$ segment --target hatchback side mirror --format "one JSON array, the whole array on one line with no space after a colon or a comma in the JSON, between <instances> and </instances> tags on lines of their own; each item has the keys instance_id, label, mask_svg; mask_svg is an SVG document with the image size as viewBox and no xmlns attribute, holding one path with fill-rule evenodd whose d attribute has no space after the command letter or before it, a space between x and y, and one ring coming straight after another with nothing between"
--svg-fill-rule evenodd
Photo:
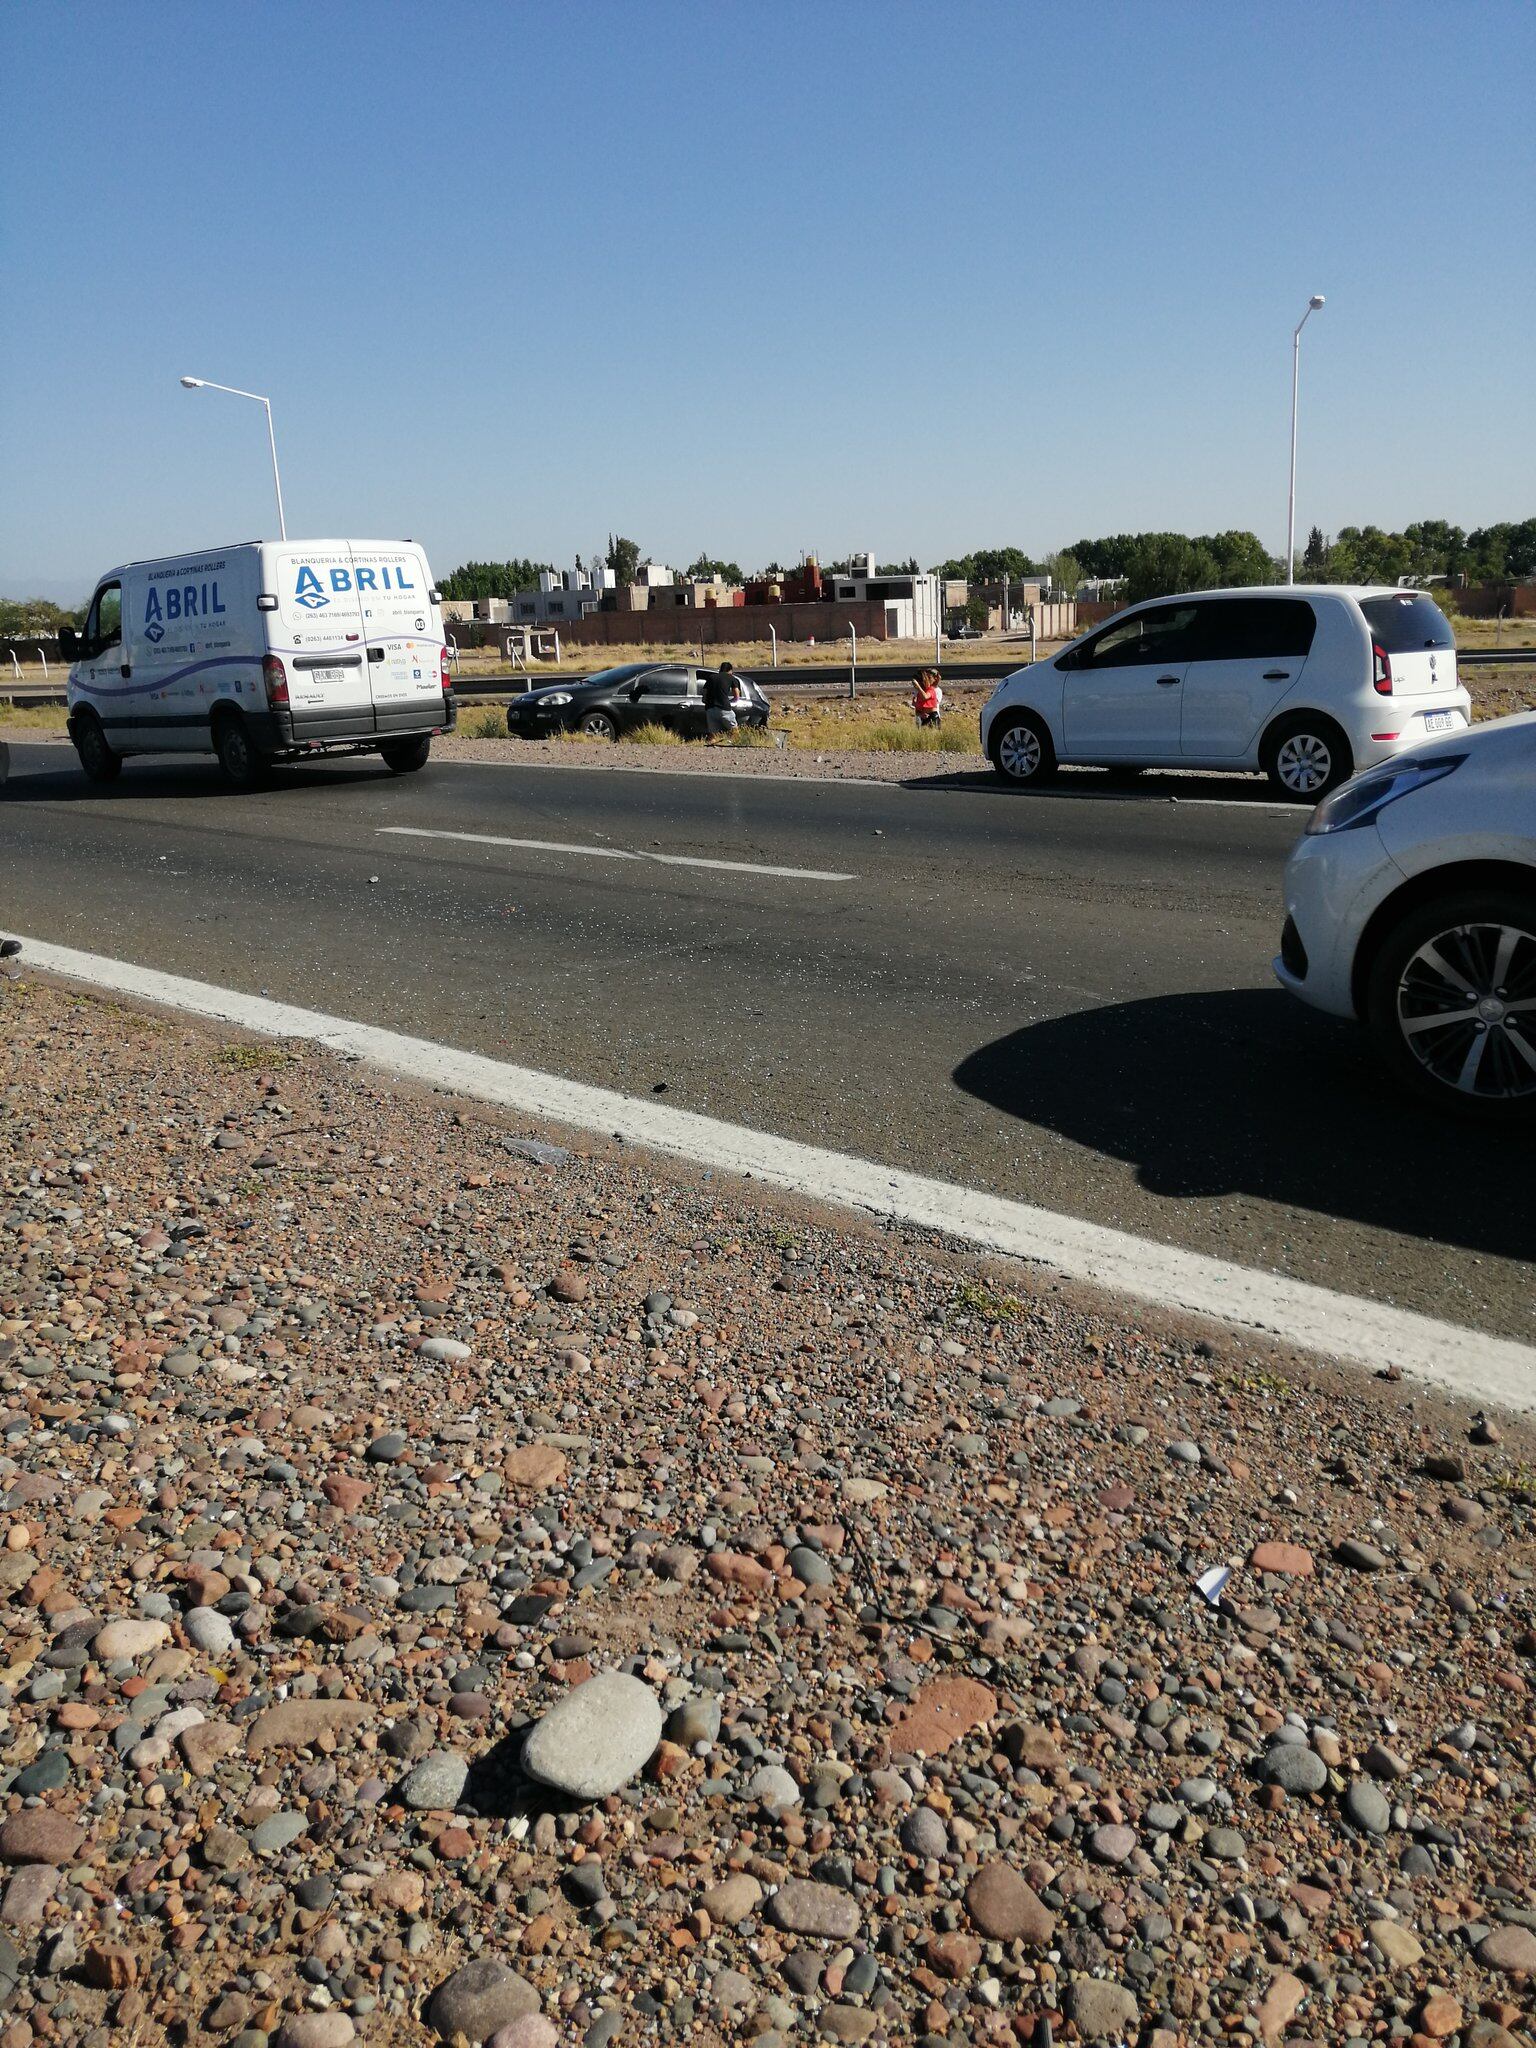
<instances>
[{"instance_id":1,"label":"hatchback side mirror","mask_svg":"<svg viewBox=\"0 0 1536 2048\"><path fill-rule=\"evenodd\" d=\"M642 693L642 683L637 680L629 686L628 697L632 703L638 701Z\"/></svg>"},{"instance_id":2,"label":"hatchback side mirror","mask_svg":"<svg viewBox=\"0 0 1536 2048\"><path fill-rule=\"evenodd\" d=\"M59 643L60 655L63 660L71 663L79 659L82 651L79 635L73 625L62 625L59 631Z\"/></svg>"}]
</instances>

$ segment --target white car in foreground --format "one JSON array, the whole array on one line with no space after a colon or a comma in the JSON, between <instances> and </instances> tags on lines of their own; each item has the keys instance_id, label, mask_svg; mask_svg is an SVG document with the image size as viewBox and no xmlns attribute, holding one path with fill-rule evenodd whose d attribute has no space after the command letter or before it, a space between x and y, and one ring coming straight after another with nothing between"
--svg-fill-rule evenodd
<instances>
[{"instance_id":1,"label":"white car in foreground","mask_svg":"<svg viewBox=\"0 0 1536 2048\"><path fill-rule=\"evenodd\" d=\"M1285 870L1286 921L1274 972L1287 989L1313 1006L1366 1023L1390 1071L1421 1096L1498 1124L1536 1119L1536 711L1481 724L1446 743L1428 743L1342 786L1317 807Z\"/></svg>"},{"instance_id":2,"label":"white car in foreground","mask_svg":"<svg viewBox=\"0 0 1536 2048\"><path fill-rule=\"evenodd\" d=\"M1013 673L1001 682L981 713L981 744L1004 782L1027 785L1045 781L1059 762L1129 768L1186 768L1263 771L1285 799L1312 802L1355 773L1437 734L1461 732L1471 724L1470 697L1460 685L1450 623L1427 594L1397 588L1305 586L1203 592L1156 600L1122 612L1055 655Z\"/></svg>"}]
</instances>

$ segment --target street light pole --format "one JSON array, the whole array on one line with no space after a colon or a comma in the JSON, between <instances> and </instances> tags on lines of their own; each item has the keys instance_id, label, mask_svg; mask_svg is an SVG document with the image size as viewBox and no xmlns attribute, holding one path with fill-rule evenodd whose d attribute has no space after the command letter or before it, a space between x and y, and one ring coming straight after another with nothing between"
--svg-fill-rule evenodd
<instances>
[{"instance_id":1,"label":"street light pole","mask_svg":"<svg viewBox=\"0 0 1536 2048\"><path fill-rule=\"evenodd\" d=\"M1295 506L1299 380L1299 349L1301 332L1312 312L1321 309L1325 302L1322 294L1311 296L1307 309L1293 332L1293 383L1288 508L1287 572L1286 585L1294 585L1295 537Z\"/></svg>"},{"instance_id":2,"label":"street light pole","mask_svg":"<svg viewBox=\"0 0 1536 2048\"><path fill-rule=\"evenodd\" d=\"M287 541L286 527L270 401L263 395L189 376L181 376L180 382L184 388L192 389L207 388L250 399L263 405L265 409L276 495L280 540Z\"/></svg>"}]
</instances>

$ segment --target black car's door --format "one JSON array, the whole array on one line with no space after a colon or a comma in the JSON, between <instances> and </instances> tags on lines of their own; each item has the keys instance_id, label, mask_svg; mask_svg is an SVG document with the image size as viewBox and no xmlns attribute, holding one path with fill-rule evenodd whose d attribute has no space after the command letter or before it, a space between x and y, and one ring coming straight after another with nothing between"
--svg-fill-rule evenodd
<instances>
[{"instance_id":1,"label":"black car's door","mask_svg":"<svg viewBox=\"0 0 1536 2048\"><path fill-rule=\"evenodd\" d=\"M639 677L630 689L631 707L629 725L659 724L673 731L682 732L687 706L688 679L685 671L671 669L657 669Z\"/></svg>"}]
</instances>

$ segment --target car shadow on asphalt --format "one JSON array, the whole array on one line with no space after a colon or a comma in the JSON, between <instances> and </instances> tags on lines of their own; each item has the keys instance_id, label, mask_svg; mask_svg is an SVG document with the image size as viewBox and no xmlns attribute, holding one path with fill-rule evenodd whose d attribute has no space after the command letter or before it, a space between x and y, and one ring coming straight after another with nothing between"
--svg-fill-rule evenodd
<instances>
[{"instance_id":1,"label":"car shadow on asphalt","mask_svg":"<svg viewBox=\"0 0 1536 2048\"><path fill-rule=\"evenodd\" d=\"M1139 1183L1154 1195L1176 1199L1247 1195L1474 1252L1525 1261L1533 1257L1529 1152L1514 1136L1468 1126L1408 1099L1376 1067L1367 1038L1354 1026L1305 1009L1279 989L1164 996L1083 1011L1021 1028L978 1049L955 1068L959 1088L1002 1112L1134 1165Z\"/></svg>"},{"instance_id":2,"label":"car shadow on asphalt","mask_svg":"<svg viewBox=\"0 0 1536 2048\"><path fill-rule=\"evenodd\" d=\"M1039 788L1007 785L990 768L915 773L900 780L899 787L914 792L968 793L992 797L1000 802L1027 800L1093 800L1132 803L1206 803L1274 805L1280 801L1265 777L1208 773L1067 769ZM1297 804L1298 821L1305 820L1306 808Z\"/></svg>"},{"instance_id":3,"label":"car shadow on asphalt","mask_svg":"<svg viewBox=\"0 0 1536 2048\"><path fill-rule=\"evenodd\" d=\"M10 775L0 786L0 805L128 802L148 800L217 800L280 793L289 789L336 787L361 780L393 782L401 779L368 757L358 757L348 765L278 767L260 784L251 790L236 790L225 780L215 762L200 760L166 766L130 767L116 782L92 784L76 768L17 770L14 755Z\"/></svg>"}]
</instances>

